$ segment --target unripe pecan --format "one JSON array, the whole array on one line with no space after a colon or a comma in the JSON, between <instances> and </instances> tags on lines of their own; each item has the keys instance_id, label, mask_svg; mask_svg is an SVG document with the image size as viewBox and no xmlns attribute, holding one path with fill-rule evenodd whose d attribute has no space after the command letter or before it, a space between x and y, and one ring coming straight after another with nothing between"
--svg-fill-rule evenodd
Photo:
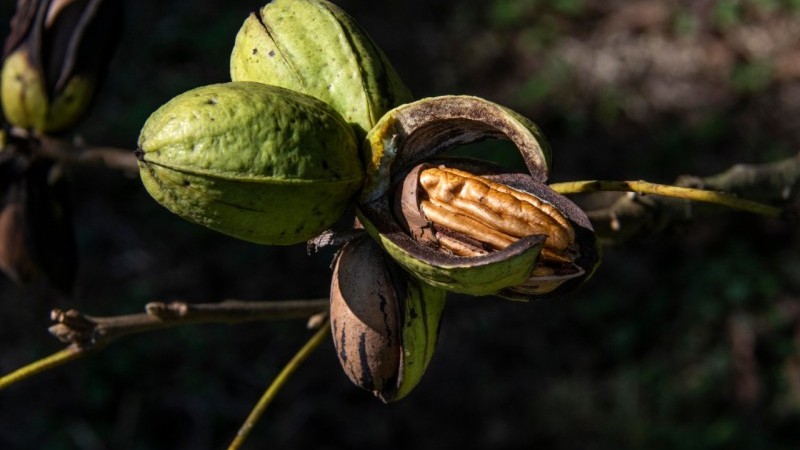
<instances>
[{"instance_id":1,"label":"unripe pecan","mask_svg":"<svg viewBox=\"0 0 800 450\"><path fill-rule=\"evenodd\" d=\"M106 71L122 27L122 2L118 0L18 0L16 13L11 22L11 33L5 41L1 98L6 119L13 125L46 133L65 130L79 121L85 114Z\"/></svg>"},{"instance_id":2,"label":"unripe pecan","mask_svg":"<svg viewBox=\"0 0 800 450\"><path fill-rule=\"evenodd\" d=\"M231 79L235 81L254 81L284 87L319 98L332 106L353 126L360 140L385 112L396 106L411 101L412 97L385 54L352 17L333 3L323 0L272 0L259 10L252 13L245 21L237 35L230 62Z\"/></svg>"},{"instance_id":3,"label":"unripe pecan","mask_svg":"<svg viewBox=\"0 0 800 450\"><path fill-rule=\"evenodd\" d=\"M362 182L363 172L353 131L329 105L315 98L279 87L252 82L231 82L197 88L175 97L152 114L143 127L139 139L140 174L145 187L157 201L183 218L235 237L256 243L288 245L306 241L336 222L346 209Z\"/></svg>"}]
</instances>

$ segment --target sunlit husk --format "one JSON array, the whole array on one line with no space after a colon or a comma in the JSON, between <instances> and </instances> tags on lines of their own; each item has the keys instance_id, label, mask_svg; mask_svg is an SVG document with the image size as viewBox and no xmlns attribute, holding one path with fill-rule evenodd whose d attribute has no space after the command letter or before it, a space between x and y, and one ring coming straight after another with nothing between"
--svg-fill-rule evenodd
<instances>
[{"instance_id":1,"label":"sunlit husk","mask_svg":"<svg viewBox=\"0 0 800 450\"><path fill-rule=\"evenodd\" d=\"M546 186L550 156L549 146L536 125L513 111L482 99L465 96L446 96L426 99L399 107L386 114L368 135L363 148L367 177L357 210L358 216L365 228L394 259L409 272L424 282L449 291L477 295L499 295L516 299L527 299L556 295L579 284L592 273L598 259L596 243L591 225L581 209ZM462 145L489 139L508 139L518 148L529 173L520 173L472 160L449 160L445 162L478 175L486 175L516 189L528 192L554 206L568 219L575 229L580 251L573 274L543 279L538 285L530 279L547 236L537 235L523 237L507 247L481 256L459 257L413 238L399 221L394 209L395 192L408 172L421 161L434 164L439 153ZM524 286L517 291L511 290L514 286Z\"/></svg>"}]
</instances>

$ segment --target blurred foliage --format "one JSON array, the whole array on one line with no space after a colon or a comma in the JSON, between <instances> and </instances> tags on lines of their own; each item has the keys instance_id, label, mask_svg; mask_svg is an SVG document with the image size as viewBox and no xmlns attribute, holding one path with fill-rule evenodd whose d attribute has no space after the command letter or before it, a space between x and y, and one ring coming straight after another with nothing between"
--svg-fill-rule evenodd
<instances>
[{"instance_id":1,"label":"blurred foliage","mask_svg":"<svg viewBox=\"0 0 800 450\"><path fill-rule=\"evenodd\" d=\"M419 388L404 401L386 407L350 385L339 369L331 344L320 349L287 386L257 428L249 448L457 447L484 448L619 449L799 448L800 440L800 264L797 229L781 222L730 214L637 242L606 249L604 265L580 292L564 298L530 304L453 297L448 307L438 352ZM771 161L797 153L800 142L796 119L800 106L800 2L769 0L617 0L365 1L336 2L352 13L383 48L417 96L470 92L516 108L541 125L554 148L554 180L590 178L641 178L668 183L682 173L709 175L736 163ZM0 393L0 449L223 449L271 378L308 336L302 323L267 323L235 326L207 326L126 339L92 357ZM0 371L6 372L60 347L46 332L50 307L75 308L97 315L138 311L149 300L188 300L313 298L327 295L330 253L307 256L303 247L269 248L239 242L181 221L149 199L137 180L93 169L71 171L81 263L76 295L63 299L41 285L21 291L6 280L0 281ZM139 128L153 110L172 96L195 86L227 80L228 57L237 28L256 4L250 1L170 0L161 2L127 2L127 23L122 43L96 109L79 130L88 142L134 148ZM496 143L462 152L503 152L499 160L513 160L505 146ZM4 27L14 2L0 3L0 21Z\"/></svg>"}]
</instances>

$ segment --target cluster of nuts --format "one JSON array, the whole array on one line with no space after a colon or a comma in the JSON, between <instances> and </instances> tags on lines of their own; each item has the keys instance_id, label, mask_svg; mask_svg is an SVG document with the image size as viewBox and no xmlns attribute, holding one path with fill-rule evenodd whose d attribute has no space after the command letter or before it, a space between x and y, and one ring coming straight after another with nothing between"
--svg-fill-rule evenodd
<instances>
[{"instance_id":1,"label":"cluster of nuts","mask_svg":"<svg viewBox=\"0 0 800 450\"><path fill-rule=\"evenodd\" d=\"M231 59L232 82L201 87L179 95L152 114L141 131L138 151L143 184L155 199L184 218L241 239L270 245L299 243L313 238L339 220L351 204L356 207L356 226L366 232L343 246L336 258L331 289L331 326L338 357L350 380L388 402L406 396L419 381L433 353L447 292L498 296L521 300L553 296L575 288L590 276L599 260L593 229L582 210L547 186L550 150L539 129L525 117L491 102L471 96L444 96L414 101L384 54L349 15L325 0L274 0L247 18L237 37ZM526 162L527 172L518 172L483 161L444 157L443 151L488 138L512 140Z\"/></svg>"},{"instance_id":2,"label":"cluster of nuts","mask_svg":"<svg viewBox=\"0 0 800 450\"><path fill-rule=\"evenodd\" d=\"M68 183L60 163L42 151L41 135L67 131L86 116L98 86L103 79L121 30L122 2L114 0L18 0L15 12L10 21L10 32L4 43L0 73L0 103L2 110L0 129L0 270L17 283L24 285L43 279L62 292L71 292L76 271L77 250L73 232Z\"/></svg>"}]
</instances>

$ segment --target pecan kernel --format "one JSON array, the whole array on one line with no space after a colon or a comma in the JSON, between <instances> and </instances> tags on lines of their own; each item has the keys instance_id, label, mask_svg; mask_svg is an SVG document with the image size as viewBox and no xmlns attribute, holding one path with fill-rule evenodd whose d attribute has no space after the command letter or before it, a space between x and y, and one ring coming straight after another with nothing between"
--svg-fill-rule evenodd
<instances>
[{"instance_id":1,"label":"pecan kernel","mask_svg":"<svg viewBox=\"0 0 800 450\"><path fill-rule=\"evenodd\" d=\"M485 244L496 250L503 249L521 237L541 234L547 236L542 253L543 260L564 263L574 261L575 233L567 218L555 207L526 192L519 191L486 178L460 170L441 166L423 169L419 174L419 183L421 188L420 211L435 225L449 229ZM439 242L447 247L445 239Z\"/></svg>"}]
</instances>

